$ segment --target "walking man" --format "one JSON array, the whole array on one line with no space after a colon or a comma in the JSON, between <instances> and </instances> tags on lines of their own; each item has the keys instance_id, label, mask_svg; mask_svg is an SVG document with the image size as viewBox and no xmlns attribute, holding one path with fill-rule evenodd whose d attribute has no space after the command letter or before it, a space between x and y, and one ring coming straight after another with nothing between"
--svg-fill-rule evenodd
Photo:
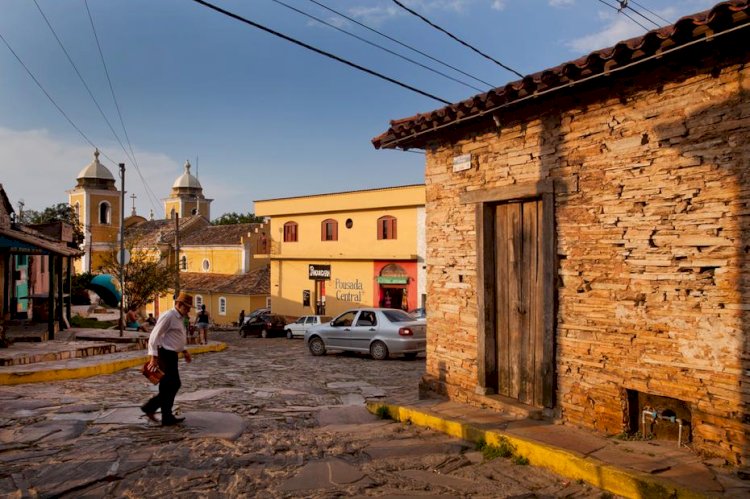
<instances>
[{"instance_id":1,"label":"walking man","mask_svg":"<svg viewBox=\"0 0 750 499\"><path fill-rule=\"evenodd\" d=\"M170 426L178 424L184 421L185 417L175 417L172 411L175 397L181 386L178 367L179 352L183 352L186 363L191 363L191 357L186 348L186 333L183 318L187 317L193 305L193 296L181 292L175 302L175 307L159 317L150 335L148 345L148 353L151 357L148 368L153 371L160 369L165 373L159 384L159 393L146 402L141 409L150 420L158 422L155 415L157 409L161 408L162 418L161 422L162 426Z\"/></svg>"}]
</instances>

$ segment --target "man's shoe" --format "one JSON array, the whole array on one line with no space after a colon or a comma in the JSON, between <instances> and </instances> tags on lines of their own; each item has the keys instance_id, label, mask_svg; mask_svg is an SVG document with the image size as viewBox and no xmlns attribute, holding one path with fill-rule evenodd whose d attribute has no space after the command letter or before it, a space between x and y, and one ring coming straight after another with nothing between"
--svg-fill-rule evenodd
<instances>
[{"instance_id":1,"label":"man's shoe","mask_svg":"<svg viewBox=\"0 0 750 499\"><path fill-rule=\"evenodd\" d=\"M172 418L164 419L162 421L162 426L172 426L180 424L184 422L185 421L185 417L170 417Z\"/></svg>"},{"instance_id":2,"label":"man's shoe","mask_svg":"<svg viewBox=\"0 0 750 499\"><path fill-rule=\"evenodd\" d=\"M155 415L155 412L147 412L147 410L143 407L141 407L141 409L144 414L147 418L153 422L159 422Z\"/></svg>"}]
</instances>

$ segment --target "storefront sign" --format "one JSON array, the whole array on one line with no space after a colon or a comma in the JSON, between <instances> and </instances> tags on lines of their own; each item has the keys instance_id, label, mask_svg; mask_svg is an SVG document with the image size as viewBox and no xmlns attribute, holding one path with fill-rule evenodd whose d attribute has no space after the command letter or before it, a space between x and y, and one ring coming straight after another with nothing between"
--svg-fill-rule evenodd
<instances>
[{"instance_id":1,"label":"storefront sign","mask_svg":"<svg viewBox=\"0 0 750 499\"><path fill-rule=\"evenodd\" d=\"M334 282L334 284L336 291L336 299L341 301L358 302L362 302L363 283L358 279L351 281L342 280L337 278Z\"/></svg>"},{"instance_id":2,"label":"storefront sign","mask_svg":"<svg viewBox=\"0 0 750 499\"><path fill-rule=\"evenodd\" d=\"M309 267L309 279L320 280L330 280L331 276L331 265L318 265L310 264Z\"/></svg>"},{"instance_id":3,"label":"storefront sign","mask_svg":"<svg viewBox=\"0 0 750 499\"><path fill-rule=\"evenodd\" d=\"M408 284L408 276L378 276L376 281L380 284Z\"/></svg>"}]
</instances>

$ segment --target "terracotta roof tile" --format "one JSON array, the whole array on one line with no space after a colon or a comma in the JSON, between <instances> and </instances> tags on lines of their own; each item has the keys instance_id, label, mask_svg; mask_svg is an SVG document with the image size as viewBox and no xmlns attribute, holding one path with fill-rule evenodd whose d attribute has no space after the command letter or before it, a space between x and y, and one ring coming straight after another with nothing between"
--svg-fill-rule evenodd
<instances>
[{"instance_id":1,"label":"terracotta roof tile","mask_svg":"<svg viewBox=\"0 0 750 499\"><path fill-rule=\"evenodd\" d=\"M225 245L240 245L242 237L248 236L256 228L260 228L264 224L256 223L210 226L194 231L180 240L181 246Z\"/></svg>"},{"instance_id":2,"label":"terracotta roof tile","mask_svg":"<svg viewBox=\"0 0 750 499\"><path fill-rule=\"evenodd\" d=\"M171 218L161 220L148 220L125 229L126 238L137 237L139 246L151 246L164 243L171 244L174 242L174 222ZM198 215L179 219L180 232L185 231L185 236L181 236L181 245L183 237L187 237L191 232L205 224L207 226L209 222L201 216Z\"/></svg>"},{"instance_id":3,"label":"terracotta roof tile","mask_svg":"<svg viewBox=\"0 0 750 499\"><path fill-rule=\"evenodd\" d=\"M243 295L267 295L270 291L270 266L266 266L244 274L223 274L201 273L180 273L180 283L183 290L195 292L202 292L221 293Z\"/></svg>"},{"instance_id":4,"label":"terracotta roof tile","mask_svg":"<svg viewBox=\"0 0 750 499\"><path fill-rule=\"evenodd\" d=\"M735 28L746 27L750 22L750 8L748 0L731 0L719 3L709 10L684 17L672 25L650 31L642 36L619 42L611 47L595 51L581 58L530 75L501 87L434 111L392 121L388 130L371 141L376 148L421 147L427 142L428 136L445 127L486 115L523 100L567 87L583 80L615 71L702 39L708 39Z\"/></svg>"}]
</instances>

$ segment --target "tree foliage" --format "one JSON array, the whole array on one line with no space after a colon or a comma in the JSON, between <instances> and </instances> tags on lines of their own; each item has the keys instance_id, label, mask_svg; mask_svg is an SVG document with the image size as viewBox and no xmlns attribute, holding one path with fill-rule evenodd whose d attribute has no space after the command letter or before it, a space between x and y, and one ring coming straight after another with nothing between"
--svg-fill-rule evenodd
<instances>
[{"instance_id":1,"label":"tree foliage","mask_svg":"<svg viewBox=\"0 0 750 499\"><path fill-rule=\"evenodd\" d=\"M224 214L218 218L212 221L212 225L229 225L249 223L261 223L264 221L264 217L257 216L253 213L241 214L234 212Z\"/></svg>"},{"instance_id":2,"label":"tree foliage","mask_svg":"<svg viewBox=\"0 0 750 499\"><path fill-rule=\"evenodd\" d=\"M124 282L124 298L126 303L139 309L175 287L176 269L167 263L156 250L147 250L139 246L140 238L132 237L126 239L124 247L130 252L130 261L124 268L125 277ZM116 258L119 248L114 248L103 256L103 271L120 279L120 266Z\"/></svg>"},{"instance_id":3,"label":"tree foliage","mask_svg":"<svg viewBox=\"0 0 750 499\"><path fill-rule=\"evenodd\" d=\"M20 215L20 222L23 224L39 224L62 221L70 224L73 228L73 240L76 245L80 245L84 240L84 236L83 229L73 207L66 203L60 203L47 207L42 211L30 210L32 209L24 210Z\"/></svg>"}]
</instances>

